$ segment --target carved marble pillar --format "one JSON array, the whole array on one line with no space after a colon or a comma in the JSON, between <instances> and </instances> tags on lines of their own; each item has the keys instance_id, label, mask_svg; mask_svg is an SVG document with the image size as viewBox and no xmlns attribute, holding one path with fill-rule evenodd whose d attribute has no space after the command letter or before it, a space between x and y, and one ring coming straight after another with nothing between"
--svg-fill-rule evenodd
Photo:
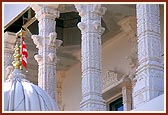
<instances>
[{"instance_id":1,"label":"carved marble pillar","mask_svg":"<svg viewBox=\"0 0 168 115\"><path fill-rule=\"evenodd\" d=\"M79 5L80 4L76 5L75 6L81 17L81 21L78 25L79 29L81 30L82 38L81 48L82 60L82 100L80 104L80 110L83 111L106 111L105 102L102 97L102 79L101 74L102 70L101 59L101 36L105 28L101 27L101 18L103 14L104 14L106 9L99 4L89 4Z\"/></svg>"},{"instance_id":2,"label":"carved marble pillar","mask_svg":"<svg viewBox=\"0 0 168 115\"><path fill-rule=\"evenodd\" d=\"M139 64L135 78L135 85L133 88L133 97L134 109L138 108L139 106L143 106L143 104L160 95L164 93L164 81L163 83L164 75L164 71L162 63L161 51L160 32L160 18L159 5L153 4L137 4L136 8L137 12L137 27L138 47L138 62Z\"/></svg>"},{"instance_id":3,"label":"carved marble pillar","mask_svg":"<svg viewBox=\"0 0 168 115\"><path fill-rule=\"evenodd\" d=\"M37 55L35 55L35 59L37 60L39 66L38 69L38 83L39 87L40 87L48 92L52 98L56 99L56 65L57 61L56 50L61 44L62 42L61 40L57 40L57 35L55 31L56 21L55 23L55 18L58 18L59 16L59 11L55 9L49 7L45 5L31 5L36 14L36 17L39 22L39 35L32 35L32 40L33 38L34 43L39 50Z\"/></svg>"},{"instance_id":4,"label":"carved marble pillar","mask_svg":"<svg viewBox=\"0 0 168 115\"><path fill-rule=\"evenodd\" d=\"M16 39L17 37L15 33L11 32L5 32L4 37L4 78L5 76L4 80L6 80L10 73L12 72L13 68L12 64L13 58L12 58L14 46L15 46Z\"/></svg>"},{"instance_id":5,"label":"carved marble pillar","mask_svg":"<svg viewBox=\"0 0 168 115\"><path fill-rule=\"evenodd\" d=\"M126 78L123 83L122 86L122 93L123 101L124 111L130 111L132 108L132 87L131 80L128 78Z\"/></svg>"}]
</instances>

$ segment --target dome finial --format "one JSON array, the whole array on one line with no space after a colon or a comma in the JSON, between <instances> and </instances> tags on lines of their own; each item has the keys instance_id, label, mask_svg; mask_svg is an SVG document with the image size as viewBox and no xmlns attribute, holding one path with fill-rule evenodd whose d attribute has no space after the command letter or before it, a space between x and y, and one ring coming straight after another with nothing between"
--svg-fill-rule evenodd
<instances>
[{"instance_id":1,"label":"dome finial","mask_svg":"<svg viewBox=\"0 0 168 115\"><path fill-rule=\"evenodd\" d=\"M19 38L17 38L16 43L14 50L13 58L14 60L12 63L12 64L15 70L16 69L22 69L22 66L21 68L22 64L21 60L22 56L21 54L21 50L20 46L21 48L21 43Z\"/></svg>"},{"instance_id":2,"label":"dome finial","mask_svg":"<svg viewBox=\"0 0 168 115\"><path fill-rule=\"evenodd\" d=\"M14 67L14 69L18 69L22 70L22 38L25 32L21 27L21 30L17 33L17 37L16 44L14 50L13 58L14 60L12 63Z\"/></svg>"}]
</instances>

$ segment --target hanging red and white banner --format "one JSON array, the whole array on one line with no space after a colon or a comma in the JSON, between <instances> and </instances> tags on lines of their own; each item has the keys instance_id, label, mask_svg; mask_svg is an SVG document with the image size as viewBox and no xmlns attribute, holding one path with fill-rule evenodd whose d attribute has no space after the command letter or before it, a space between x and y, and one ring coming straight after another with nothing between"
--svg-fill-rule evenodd
<instances>
[{"instance_id":1,"label":"hanging red and white banner","mask_svg":"<svg viewBox=\"0 0 168 115\"><path fill-rule=\"evenodd\" d=\"M27 68L27 61L28 53L26 47L26 45L24 41L24 37L22 37L22 63L25 68Z\"/></svg>"}]
</instances>

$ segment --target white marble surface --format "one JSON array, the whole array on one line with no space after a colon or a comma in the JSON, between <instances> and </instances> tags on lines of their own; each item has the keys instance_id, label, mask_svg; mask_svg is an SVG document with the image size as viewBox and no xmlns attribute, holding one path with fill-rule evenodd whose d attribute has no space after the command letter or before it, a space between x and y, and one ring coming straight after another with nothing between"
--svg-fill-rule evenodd
<instances>
[{"instance_id":1,"label":"white marble surface","mask_svg":"<svg viewBox=\"0 0 168 115\"><path fill-rule=\"evenodd\" d=\"M102 82L101 78L102 74L101 51L101 36L105 29L101 26L101 18L103 14L104 16L105 10L106 9L99 4L86 5L88 4L83 5L81 4L80 4L75 5L75 6L81 17L81 21L82 22L78 23L78 26L81 31L82 37L81 36L82 41L81 45L81 49L82 59L81 57L82 63L82 100L80 104L80 110L83 111L105 111L106 109L105 102L103 98L102 97Z\"/></svg>"},{"instance_id":2,"label":"white marble surface","mask_svg":"<svg viewBox=\"0 0 168 115\"><path fill-rule=\"evenodd\" d=\"M43 90L39 87L31 83L27 80L25 79L25 75L22 74L20 70L14 70L10 76L8 77L10 77L4 84L4 90L3 88L4 94L4 111L56 111L58 110L58 106L57 108L55 101L51 98L47 92Z\"/></svg>"},{"instance_id":3,"label":"white marble surface","mask_svg":"<svg viewBox=\"0 0 168 115\"><path fill-rule=\"evenodd\" d=\"M138 47L138 61L139 65L137 69L135 80L135 85L133 88L133 108L135 109L143 105L154 98L162 94L163 94L164 86L164 70L162 62L161 52L160 27L160 16L159 5L157 4L138 4L136 5L137 13L137 27Z\"/></svg>"}]
</instances>

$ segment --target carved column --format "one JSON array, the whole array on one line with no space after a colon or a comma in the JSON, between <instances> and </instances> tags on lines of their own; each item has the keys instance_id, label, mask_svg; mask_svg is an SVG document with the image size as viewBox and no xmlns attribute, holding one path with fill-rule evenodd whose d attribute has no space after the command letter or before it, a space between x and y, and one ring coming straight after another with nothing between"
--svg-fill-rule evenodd
<instances>
[{"instance_id":1,"label":"carved column","mask_svg":"<svg viewBox=\"0 0 168 115\"><path fill-rule=\"evenodd\" d=\"M122 93L123 101L124 111L130 111L132 108L132 87L131 80L128 78L126 78L123 83L122 86Z\"/></svg>"},{"instance_id":2,"label":"carved column","mask_svg":"<svg viewBox=\"0 0 168 115\"><path fill-rule=\"evenodd\" d=\"M57 35L55 31L56 21L55 23L55 18L58 18L59 16L59 11L55 9L50 8L45 5L31 5L31 6L35 11L37 20L39 21L38 25L39 29L39 35L32 35L32 40L33 38L34 43L39 50L37 55L35 55L35 59L37 60L39 66L38 69L38 86L45 90L50 94L52 98L56 99L56 65L57 61L56 50L61 44L62 42L61 40L57 40Z\"/></svg>"},{"instance_id":3,"label":"carved column","mask_svg":"<svg viewBox=\"0 0 168 115\"><path fill-rule=\"evenodd\" d=\"M102 8L100 4L89 4L91 5L86 4L84 5L75 5L75 6L81 17L81 21L78 25L79 29L81 30L82 38L81 48L82 60L82 100L80 104L80 110L85 111L102 111L106 110L105 103L105 102L102 97L102 75L101 54L101 36L105 28L101 27L101 18L104 13L105 13L105 9L103 6Z\"/></svg>"},{"instance_id":4,"label":"carved column","mask_svg":"<svg viewBox=\"0 0 168 115\"><path fill-rule=\"evenodd\" d=\"M133 97L134 109L140 106L143 106L143 104L160 95L163 94L164 88L164 84L163 80L164 76L164 72L162 62L161 55L161 51L160 32L160 16L159 5L151 4L139 4L136 6L137 12L137 27L138 47L138 61L139 65L137 69L136 77L135 78L136 82L134 87L133 90Z\"/></svg>"},{"instance_id":5,"label":"carved column","mask_svg":"<svg viewBox=\"0 0 168 115\"><path fill-rule=\"evenodd\" d=\"M13 68L12 64L13 58L12 58L14 46L15 46L16 38L17 38L15 34L16 33L9 32L5 32L4 37L4 78L5 76L4 80L6 80L10 73L12 72Z\"/></svg>"}]
</instances>

